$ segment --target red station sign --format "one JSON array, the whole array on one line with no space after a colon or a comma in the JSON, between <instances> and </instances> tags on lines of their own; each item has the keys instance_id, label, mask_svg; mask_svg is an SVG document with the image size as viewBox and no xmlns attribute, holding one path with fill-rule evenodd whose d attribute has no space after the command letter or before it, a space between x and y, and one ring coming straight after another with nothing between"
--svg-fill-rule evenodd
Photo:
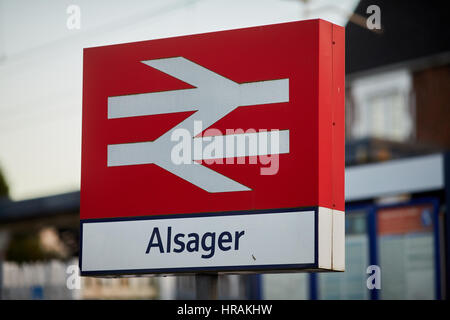
<instances>
[{"instance_id":1,"label":"red station sign","mask_svg":"<svg viewBox=\"0 0 450 320\"><path fill-rule=\"evenodd\" d=\"M322 20L303 21L84 49L81 204L80 216L84 237L88 237L86 226L100 226L97 222L156 221L175 218L230 217L245 214L272 214L310 209L314 211L314 261L285 263L270 262L255 265L253 269L300 269L304 267L311 269L343 270L344 152L344 74L344 28ZM204 270L210 266L235 271L248 263L240 261L229 267L218 261L207 266L193 262L188 266L170 262L155 266L144 260L129 266L90 263L97 252L87 252L86 246L94 247L93 239L82 238L83 260L80 264L83 273L126 273ZM154 228L150 227L143 255L162 250ZM103 234L100 229L91 234ZM241 236L242 247L246 237Z\"/></svg>"}]
</instances>

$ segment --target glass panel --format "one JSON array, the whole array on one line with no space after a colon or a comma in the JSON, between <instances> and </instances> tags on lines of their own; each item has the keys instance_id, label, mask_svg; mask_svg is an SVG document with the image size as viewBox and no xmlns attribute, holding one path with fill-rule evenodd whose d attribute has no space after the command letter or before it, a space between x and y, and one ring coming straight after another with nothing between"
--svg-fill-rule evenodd
<instances>
[{"instance_id":1,"label":"glass panel","mask_svg":"<svg viewBox=\"0 0 450 320\"><path fill-rule=\"evenodd\" d=\"M380 209L377 214L379 253L379 258L381 270L381 284L380 299L435 299L435 282L434 243L432 209L432 205L416 205L403 207Z\"/></svg>"},{"instance_id":2,"label":"glass panel","mask_svg":"<svg viewBox=\"0 0 450 320\"><path fill-rule=\"evenodd\" d=\"M367 277L366 270L369 264L369 238L367 232L367 216L365 211L354 211L350 213L346 213L346 242L345 246L346 254L346 270L342 273L324 273L318 274L318 295L319 299L329 299L340 300L349 299L354 300L369 299L369 293L366 284Z\"/></svg>"}]
</instances>

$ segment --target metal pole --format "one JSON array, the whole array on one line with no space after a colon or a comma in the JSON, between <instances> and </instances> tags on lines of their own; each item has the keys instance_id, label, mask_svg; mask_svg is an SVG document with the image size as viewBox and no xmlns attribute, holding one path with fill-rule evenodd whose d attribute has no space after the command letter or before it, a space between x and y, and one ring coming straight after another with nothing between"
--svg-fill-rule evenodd
<instances>
[{"instance_id":1,"label":"metal pole","mask_svg":"<svg viewBox=\"0 0 450 320\"><path fill-rule=\"evenodd\" d=\"M218 274L195 274L196 294L196 300L218 300Z\"/></svg>"}]
</instances>

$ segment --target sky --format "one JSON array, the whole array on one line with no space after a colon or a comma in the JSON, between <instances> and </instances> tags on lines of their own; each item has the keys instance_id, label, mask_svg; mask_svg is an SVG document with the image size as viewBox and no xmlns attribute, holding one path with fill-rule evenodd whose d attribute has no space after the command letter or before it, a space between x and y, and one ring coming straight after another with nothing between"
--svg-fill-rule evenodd
<instances>
[{"instance_id":1,"label":"sky","mask_svg":"<svg viewBox=\"0 0 450 320\"><path fill-rule=\"evenodd\" d=\"M81 143L82 77L82 48L223 30L317 18L321 18L345 27L348 16L357 4L357 0L197 0L138 0L116 1L98 0L94 1L80 0L0 0L0 167L10 188L10 195L13 201L79 190L80 184ZM80 29L69 29L66 23L71 14L66 11L70 5L77 5L80 11Z\"/></svg>"}]
</instances>

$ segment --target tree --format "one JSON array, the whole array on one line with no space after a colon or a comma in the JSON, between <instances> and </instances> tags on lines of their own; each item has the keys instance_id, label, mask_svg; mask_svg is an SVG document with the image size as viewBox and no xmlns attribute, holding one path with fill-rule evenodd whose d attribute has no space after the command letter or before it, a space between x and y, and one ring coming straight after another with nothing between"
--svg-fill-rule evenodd
<instances>
[{"instance_id":1,"label":"tree","mask_svg":"<svg viewBox=\"0 0 450 320\"><path fill-rule=\"evenodd\" d=\"M5 179L2 173L1 169L0 168L0 198L5 197L9 197L9 188Z\"/></svg>"}]
</instances>

